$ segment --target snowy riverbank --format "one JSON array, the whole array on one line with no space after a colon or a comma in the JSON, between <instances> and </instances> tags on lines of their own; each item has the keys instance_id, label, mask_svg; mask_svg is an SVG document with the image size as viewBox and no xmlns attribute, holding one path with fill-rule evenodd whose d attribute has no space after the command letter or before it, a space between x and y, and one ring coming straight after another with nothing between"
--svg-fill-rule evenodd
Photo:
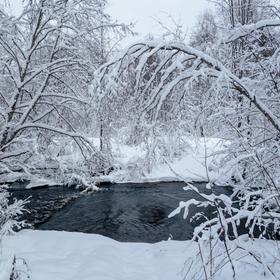
<instances>
[{"instance_id":1,"label":"snowy riverbank","mask_svg":"<svg viewBox=\"0 0 280 280\"><path fill-rule=\"evenodd\" d=\"M0 264L0 280L9 280L10 265L13 256L26 259L32 280L74 280L78 279L85 280L141 280L145 279L152 280L171 280L193 279L184 276L188 269L187 262L188 258L194 257L197 252L197 245L188 241L164 241L155 244L135 243L121 243L99 235L90 234L24 230L15 235L7 237L3 240L2 256ZM275 279L266 270L266 276L262 275L265 268L252 258L237 250L232 257L236 267L237 279L243 279L245 275L247 280ZM279 271L279 264L274 262L273 254L277 256L278 249L274 241L266 241L262 240L250 241L240 238L239 242L248 247L261 257L265 257L268 265ZM228 263L217 274L217 280L232 279L232 272ZM19 265L19 269L27 269Z\"/></svg>"},{"instance_id":2,"label":"snowy riverbank","mask_svg":"<svg viewBox=\"0 0 280 280\"><path fill-rule=\"evenodd\" d=\"M184 149L172 156L164 156L158 152L153 156L147 156L147 147L143 144L132 146L112 142L112 151L114 170L108 175L99 175L92 177L78 169L80 157L79 151L73 147L69 148L69 155L57 158L58 166L64 166L64 169L70 171L61 177L54 172L56 164L53 162L51 166L46 166L46 174L42 173L35 174L14 172L0 175L0 183L20 181L30 181L26 188L33 188L46 186L65 185L69 183L76 185L82 185L86 187L92 186L96 183L103 182L128 183L159 182L182 181L186 180L190 182L206 182L210 181L219 183L218 179L222 178L221 170L219 165L220 161L223 156L223 150L226 149L226 142L220 139L214 138L184 138ZM99 139L91 139L95 145L98 145ZM66 166L73 166L73 169L67 169Z\"/></svg>"},{"instance_id":3,"label":"snowy riverbank","mask_svg":"<svg viewBox=\"0 0 280 280\"><path fill-rule=\"evenodd\" d=\"M133 183L152 182L167 182L176 181L203 182L219 182L218 178L221 178L221 170L219 164L220 161L223 156L223 150L226 149L226 142L220 139L214 138L185 138L185 150L181 151L179 155L175 156L171 159L166 158L162 155L154 158L151 163L145 161L145 151L143 147L139 146L132 147L124 145L113 145L114 156L118 165L122 167L118 170L106 176L101 176L100 179L119 183L135 182ZM136 172L140 170L142 172Z\"/></svg>"}]
</instances>

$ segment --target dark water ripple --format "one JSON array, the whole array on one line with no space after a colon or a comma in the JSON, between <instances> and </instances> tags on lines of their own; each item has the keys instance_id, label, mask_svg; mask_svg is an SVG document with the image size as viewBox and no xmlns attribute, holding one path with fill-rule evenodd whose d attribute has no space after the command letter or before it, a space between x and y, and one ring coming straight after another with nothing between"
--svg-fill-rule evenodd
<instances>
[{"instance_id":1,"label":"dark water ripple","mask_svg":"<svg viewBox=\"0 0 280 280\"><path fill-rule=\"evenodd\" d=\"M112 185L100 192L85 195L81 195L78 191L60 187L55 187L48 189L34 190L32 191L23 189L11 192L18 198L24 198L32 194L31 202L29 207L33 211L25 217L37 228L41 230L49 230L70 231L101 234L119 241L140 242L157 242L162 240L166 240L170 237L176 240L186 240L192 237L193 230L197 223L187 221L182 218L182 214L169 219L168 214L174 210L178 205L180 201L186 201L194 197L198 198L196 193L183 191L184 183L145 183L143 184L118 184ZM213 209L205 209L205 214L209 217L213 215ZM195 184L200 190L207 191L204 184ZM228 189L219 187L216 191L225 193L230 191ZM193 207L189 214L193 214L198 210Z\"/></svg>"}]
</instances>

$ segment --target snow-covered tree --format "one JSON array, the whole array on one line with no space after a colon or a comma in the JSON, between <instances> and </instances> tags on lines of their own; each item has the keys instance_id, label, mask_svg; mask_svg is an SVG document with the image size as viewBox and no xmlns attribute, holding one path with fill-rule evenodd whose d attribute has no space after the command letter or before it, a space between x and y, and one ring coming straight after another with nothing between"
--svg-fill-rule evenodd
<instances>
[{"instance_id":1,"label":"snow-covered tree","mask_svg":"<svg viewBox=\"0 0 280 280\"><path fill-rule=\"evenodd\" d=\"M203 118L203 127L207 121L211 129L205 130L205 136L213 136L227 140L223 159L215 166L220 178L210 177L208 187L211 192L213 184L229 184L234 186L234 193L232 197L216 196L213 192L210 196L202 195L205 202L193 201L182 203L177 212L184 208L186 218L188 214L188 208L194 204L200 207L210 205L217 209L217 217L205 222L196 230L195 237L206 236L218 242L222 238L227 253L228 240L238 238L237 227L244 220L250 237L260 237L267 236L268 232L273 236L279 232L279 205L280 201L279 190L280 167L279 152L279 135L280 131L279 104L280 97L278 92L279 76L279 29L280 23L274 12L274 19L266 19L271 10L267 8L268 13L259 10L260 1L228 1L238 6L230 6L228 21L220 30L217 22L217 34L213 34L217 40L204 39L205 45L202 50L177 42L144 41L134 44L118 59L105 65L100 69L98 82L103 84L107 94L118 98L118 93L129 84L127 79L131 65L134 65L133 85L137 100L141 107L138 118L138 124L151 130L158 130L162 123L173 122L161 117L167 113L175 121L178 112L187 108L187 102L182 109L181 96L185 101L194 99L194 94L191 90L195 91L196 99L204 104L201 111L208 116ZM153 67L149 66L149 61L154 61ZM194 187L190 188L200 194ZM268 5L266 0L262 5ZM221 5L227 1L220 1ZM220 21L226 23L222 17ZM231 263L230 252L228 258Z\"/></svg>"},{"instance_id":2,"label":"snow-covered tree","mask_svg":"<svg viewBox=\"0 0 280 280\"><path fill-rule=\"evenodd\" d=\"M54 1L37 0L37 1L24 1L24 11L18 18L10 17L1 10L0 51L1 55L0 62L1 71L0 80L0 163L2 168L11 171L20 169L29 172L31 166L36 167L36 162L44 160L45 164L57 161L58 157L64 154L65 146L62 139L70 139L70 143L75 143L84 159L82 163L76 163L83 169L87 169L94 173L96 164L104 159L88 139L92 134L88 134L90 119L88 115L91 98L88 87L93 77L94 70L99 66L102 55L102 30L121 36L125 35L126 26L115 23L104 11L106 2L102 0L88 1ZM75 160L71 163L75 164Z\"/></svg>"}]
</instances>

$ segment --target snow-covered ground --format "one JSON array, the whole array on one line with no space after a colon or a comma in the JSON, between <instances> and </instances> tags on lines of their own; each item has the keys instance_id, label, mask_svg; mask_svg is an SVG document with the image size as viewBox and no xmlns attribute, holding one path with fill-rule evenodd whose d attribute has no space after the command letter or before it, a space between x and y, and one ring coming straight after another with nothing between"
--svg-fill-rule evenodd
<instances>
[{"instance_id":1,"label":"snow-covered ground","mask_svg":"<svg viewBox=\"0 0 280 280\"><path fill-rule=\"evenodd\" d=\"M42 231L23 230L14 236L4 237L2 249L3 257L0 263L0 280L9 280L10 264L14 256L25 259L29 267L31 280L141 280L145 279L152 280L173 280L194 279L189 277L184 278L185 274L188 269L187 262L188 258L195 257L197 250L197 245L189 241L165 241L155 244L133 243L121 243L99 235L90 234ZM263 275L264 267L260 264L247 256L242 258L244 253L240 251L233 256L233 260L236 267L237 276L236 279L244 279L249 280L274 279L266 269L266 276ZM273 264L274 258L271 257L279 251L273 241L266 241L259 240L255 241L243 241L261 256L267 255L267 264L274 269L279 270L279 263ZM220 271L215 279L219 280L232 279L232 273L228 263ZM22 265L18 269L25 269ZM201 272L202 268L197 273Z\"/></svg>"}]
</instances>

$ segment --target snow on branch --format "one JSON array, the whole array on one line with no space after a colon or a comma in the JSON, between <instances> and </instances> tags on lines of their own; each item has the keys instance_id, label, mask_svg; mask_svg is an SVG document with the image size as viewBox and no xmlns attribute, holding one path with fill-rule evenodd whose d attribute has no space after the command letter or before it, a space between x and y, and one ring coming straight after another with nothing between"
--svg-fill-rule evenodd
<instances>
[{"instance_id":1,"label":"snow on branch","mask_svg":"<svg viewBox=\"0 0 280 280\"><path fill-rule=\"evenodd\" d=\"M262 20L258 22L257 23L248 25L244 25L234 28L231 33L225 40L225 42L226 44L231 43L237 40L247 36L256 31L267 27L275 27L280 26L280 20Z\"/></svg>"},{"instance_id":2,"label":"snow on branch","mask_svg":"<svg viewBox=\"0 0 280 280\"><path fill-rule=\"evenodd\" d=\"M258 98L256 93L251 91L245 83L233 73L225 67L223 63L201 51L181 43L160 43L152 41L147 42L141 42L133 44L120 58L101 67L97 73L97 77L98 83L104 86L104 82L109 89L107 92L119 92L115 87L120 86L121 76L132 62L137 63L136 74L136 87L135 92L139 93L139 83L145 84L144 92L147 93L147 86L157 82L157 87L151 87L149 93L150 98L146 98L143 102L143 114L156 107L158 112L164 100L180 82L189 83L193 80L202 77L213 78L220 81L221 77L238 95L244 96L250 101L278 132L280 132L280 124L279 120L267 106ZM147 64L147 58L157 54L160 58L160 52L165 52L163 61L156 69L149 81L145 82L143 78ZM169 51L173 55L166 56Z\"/></svg>"},{"instance_id":3,"label":"snow on branch","mask_svg":"<svg viewBox=\"0 0 280 280\"><path fill-rule=\"evenodd\" d=\"M19 132L26 129L41 129L51 131L55 133L71 137L72 138L79 138L86 142L88 144L90 144L86 137L81 134L72 132L69 132L63 129L48 125L41 123L26 123L22 125L18 127L17 126L16 132Z\"/></svg>"}]
</instances>

